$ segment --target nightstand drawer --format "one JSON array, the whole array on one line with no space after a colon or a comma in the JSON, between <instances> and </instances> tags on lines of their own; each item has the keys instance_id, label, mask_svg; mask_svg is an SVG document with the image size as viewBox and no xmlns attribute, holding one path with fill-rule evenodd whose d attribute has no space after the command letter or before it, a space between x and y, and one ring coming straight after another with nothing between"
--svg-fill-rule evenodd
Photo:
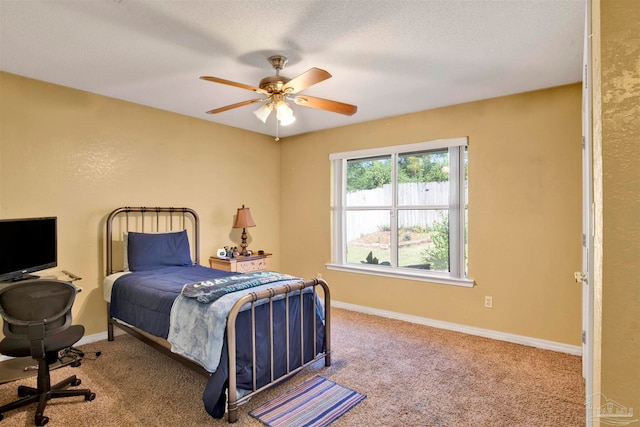
<instances>
[{"instance_id":1,"label":"nightstand drawer","mask_svg":"<svg viewBox=\"0 0 640 427\"><path fill-rule=\"evenodd\" d=\"M237 263L237 272L244 273L257 271L266 270L268 266L268 262L267 258L261 258L263 259L251 260Z\"/></svg>"},{"instance_id":2,"label":"nightstand drawer","mask_svg":"<svg viewBox=\"0 0 640 427\"><path fill-rule=\"evenodd\" d=\"M269 269L269 258L272 254L265 254L263 255L259 255L243 257L242 256L235 258L226 258L210 257L209 260L211 268L232 272L245 273L267 270Z\"/></svg>"}]
</instances>

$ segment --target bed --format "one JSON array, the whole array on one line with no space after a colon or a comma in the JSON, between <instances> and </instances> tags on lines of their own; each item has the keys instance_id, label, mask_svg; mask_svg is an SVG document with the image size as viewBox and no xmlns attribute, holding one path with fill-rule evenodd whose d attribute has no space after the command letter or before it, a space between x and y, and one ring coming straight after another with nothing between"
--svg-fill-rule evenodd
<instances>
[{"instance_id":1,"label":"bed","mask_svg":"<svg viewBox=\"0 0 640 427\"><path fill-rule=\"evenodd\" d=\"M330 366L330 292L327 283L320 279L305 280L277 272L232 273L200 266L199 217L193 209L182 207L122 207L111 212L106 219L106 275L104 281L104 297L107 304L109 341L115 340L114 327L121 329L208 378L202 397L205 409L213 418L222 418L227 413L229 422L237 422L239 406L256 394L291 377L309 365L323 359L325 366Z\"/></svg>"}]
</instances>

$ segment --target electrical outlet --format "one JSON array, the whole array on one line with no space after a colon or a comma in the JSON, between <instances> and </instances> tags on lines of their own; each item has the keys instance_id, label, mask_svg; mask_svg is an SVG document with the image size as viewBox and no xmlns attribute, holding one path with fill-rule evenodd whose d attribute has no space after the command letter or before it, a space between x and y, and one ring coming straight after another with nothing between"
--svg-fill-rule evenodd
<instances>
[{"instance_id":1,"label":"electrical outlet","mask_svg":"<svg viewBox=\"0 0 640 427\"><path fill-rule=\"evenodd\" d=\"M485 296L484 303L485 308L492 308L492 297L490 296Z\"/></svg>"}]
</instances>

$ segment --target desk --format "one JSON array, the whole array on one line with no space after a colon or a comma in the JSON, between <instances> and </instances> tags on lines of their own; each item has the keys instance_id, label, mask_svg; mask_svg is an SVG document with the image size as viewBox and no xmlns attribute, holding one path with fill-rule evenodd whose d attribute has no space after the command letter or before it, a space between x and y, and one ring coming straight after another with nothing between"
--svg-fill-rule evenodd
<instances>
[{"instance_id":1,"label":"desk","mask_svg":"<svg viewBox=\"0 0 640 427\"><path fill-rule=\"evenodd\" d=\"M35 274L41 279L51 279L72 282L83 279L71 272L64 270L52 270L54 271L44 272L40 274Z\"/></svg>"},{"instance_id":2,"label":"desk","mask_svg":"<svg viewBox=\"0 0 640 427\"><path fill-rule=\"evenodd\" d=\"M72 273L65 270L55 271L46 271L39 274L33 274L37 277L34 279L39 279L58 280L68 282L72 284L77 288L78 292L82 292L82 288L73 283L74 282L82 279L82 278ZM11 285L19 284L23 281L13 281L11 282L0 282L0 290L5 288Z\"/></svg>"}]
</instances>

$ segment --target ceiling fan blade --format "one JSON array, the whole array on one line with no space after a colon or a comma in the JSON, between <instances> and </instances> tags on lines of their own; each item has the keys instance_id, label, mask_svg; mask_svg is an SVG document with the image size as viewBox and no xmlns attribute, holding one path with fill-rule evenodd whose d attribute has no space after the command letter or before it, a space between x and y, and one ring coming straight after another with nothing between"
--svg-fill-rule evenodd
<instances>
[{"instance_id":1,"label":"ceiling fan blade","mask_svg":"<svg viewBox=\"0 0 640 427\"><path fill-rule=\"evenodd\" d=\"M215 114L230 110L236 108L248 105L265 100L264 98L255 98L257 99L252 99L229 105L208 111L205 113L210 114Z\"/></svg>"},{"instance_id":2,"label":"ceiling fan blade","mask_svg":"<svg viewBox=\"0 0 640 427\"><path fill-rule=\"evenodd\" d=\"M328 111L351 116L357 112L357 106L336 101L303 95L299 95L294 98L294 102L298 105L326 110Z\"/></svg>"},{"instance_id":3,"label":"ceiling fan blade","mask_svg":"<svg viewBox=\"0 0 640 427\"><path fill-rule=\"evenodd\" d=\"M297 76L288 82L283 86L282 91L286 93L293 94L297 93L313 85L332 77L331 74L324 70L314 67Z\"/></svg>"},{"instance_id":4,"label":"ceiling fan blade","mask_svg":"<svg viewBox=\"0 0 640 427\"><path fill-rule=\"evenodd\" d=\"M201 76L200 79L212 82L224 84L237 87L239 88L248 90L268 95L269 93L266 91L257 87L252 86L227 80L215 77L207 76Z\"/></svg>"}]
</instances>

